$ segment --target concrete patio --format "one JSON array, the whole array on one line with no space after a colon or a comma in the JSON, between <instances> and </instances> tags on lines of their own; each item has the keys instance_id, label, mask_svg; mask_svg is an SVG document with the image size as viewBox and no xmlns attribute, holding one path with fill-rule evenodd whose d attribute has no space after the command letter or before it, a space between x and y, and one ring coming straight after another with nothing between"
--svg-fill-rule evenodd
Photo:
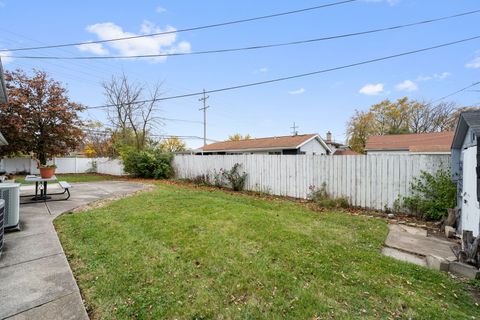
<instances>
[{"instance_id":1,"label":"concrete patio","mask_svg":"<svg viewBox=\"0 0 480 320\"><path fill-rule=\"evenodd\" d=\"M389 224L389 233L385 241L385 248L382 250L385 255L404 261L427 267L431 267L435 269L441 270L440 262L448 263L457 260L450 247L456 243L445 239L441 239L436 237L428 236L427 230L398 224ZM436 261L435 266L429 266L432 259Z\"/></svg>"},{"instance_id":2,"label":"concrete patio","mask_svg":"<svg viewBox=\"0 0 480 320\"><path fill-rule=\"evenodd\" d=\"M58 215L101 199L106 199L135 192L143 189L144 185L138 183L109 181L102 182L73 184L71 191L72 197L67 201L40 203L21 205L20 210L20 219L21 231L6 233L4 251L0 258L0 319L89 319L86 311L77 285L52 223ZM32 186L22 187L22 193L32 194Z\"/></svg>"}]
</instances>

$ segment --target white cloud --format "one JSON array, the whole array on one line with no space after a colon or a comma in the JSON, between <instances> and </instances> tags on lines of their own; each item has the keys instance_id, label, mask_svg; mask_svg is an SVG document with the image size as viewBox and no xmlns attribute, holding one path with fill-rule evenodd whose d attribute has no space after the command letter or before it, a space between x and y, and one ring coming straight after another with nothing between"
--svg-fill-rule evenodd
<instances>
[{"instance_id":1,"label":"white cloud","mask_svg":"<svg viewBox=\"0 0 480 320\"><path fill-rule=\"evenodd\" d=\"M110 48L116 50L118 54L123 56L138 55L149 55L171 53L185 53L190 52L191 48L190 43L186 41L177 42L177 33L171 33L166 35L137 38L128 40L116 41L106 43ZM167 32L176 30L173 26L168 26L163 29L148 21L144 21L141 26L139 33L128 32L123 30L122 27L110 22L104 23L99 23L87 26L86 30L96 35L101 40L116 38L132 37L145 34ZM150 59L154 62L164 61L167 57L157 57Z\"/></svg>"},{"instance_id":2,"label":"white cloud","mask_svg":"<svg viewBox=\"0 0 480 320\"><path fill-rule=\"evenodd\" d=\"M12 56L11 58L12 52L8 51L2 51L0 54L1 60L3 64L8 64L8 63L13 61L13 60Z\"/></svg>"},{"instance_id":3,"label":"white cloud","mask_svg":"<svg viewBox=\"0 0 480 320\"><path fill-rule=\"evenodd\" d=\"M255 74L262 73L266 73L268 72L268 68L267 67L263 67L255 70L254 71L253 73Z\"/></svg>"},{"instance_id":4,"label":"white cloud","mask_svg":"<svg viewBox=\"0 0 480 320\"><path fill-rule=\"evenodd\" d=\"M434 77L439 80L443 80L451 76L451 73L449 72L443 72L439 74L435 74Z\"/></svg>"},{"instance_id":5,"label":"white cloud","mask_svg":"<svg viewBox=\"0 0 480 320\"><path fill-rule=\"evenodd\" d=\"M403 91L412 92L418 90L418 87L416 83L410 80L406 80L400 83L395 86L395 89L399 91Z\"/></svg>"},{"instance_id":6,"label":"white cloud","mask_svg":"<svg viewBox=\"0 0 480 320\"><path fill-rule=\"evenodd\" d=\"M302 88L298 88L300 89L289 91L288 93L291 95L295 95L302 94L306 92L306 89Z\"/></svg>"},{"instance_id":7,"label":"white cloud","mask_svg":"<svg viewBox=\"0 0 480 320\"><path fill-rule=\"evenodd\" d=\"M436 73L432 75L420 75L414 80L418 82L423 82L433 80L440 80L438 81L444 80L446 79L452 75L450 72L444 72L440 73Z\"/></svg>"},{"instance_id":8,"label":"white cloud","mask_svg":"<svg viewBox=\"0 0 480 320\"><path fill-rule=\"evenodd\" d=\"M467 68L472 68L476 69L480 68L480 56L476 57L475 59L468 63L466 65Z\"/></svg>"},{"instance_id":9,"label":"white cloud","mask_svg":"<svg viewBox=\"0 0 480 320\"><path fill-rule=\"evenodd\" d=\"M90 43L88 44L84 44L76 46L80 51L85 52L89 52L98 55L105 55L109 53L109 51L100 43Z\"/></svg>"},{"instance_id":10,"label":"white cloud","mask_svg":"<svg viewBox=\"0 0 480 320\"><path fill-rule=\"evenodd\" d=\"M418 82L422 82L432 80L433 78L432 76L428 75L424 76L426 75L421 75L417 77L416 80Z\"/></svg>"},{"instance_id":11,"label":"white cloud","mask_svg":"<svg viewBox=\"0 0 480 320\"><path fill-rule=\"evenodd\" d=\"M383 92L384 92L384 84L380 83L376 84L368 84L363 87L359 90L359 93L372 96L374 95L378 95Z\"/></svg>"},{"instance_id":12,"label":"white cloud","mask_svg":"<svg viewBox=\"0 0 480 320\"><path fill-rule=\"evenodd\" d=\"M158 13L162 13L167 11L164 7L160 6L157 6L156 8L156 12Z\"/></svg>"}]
</instances>

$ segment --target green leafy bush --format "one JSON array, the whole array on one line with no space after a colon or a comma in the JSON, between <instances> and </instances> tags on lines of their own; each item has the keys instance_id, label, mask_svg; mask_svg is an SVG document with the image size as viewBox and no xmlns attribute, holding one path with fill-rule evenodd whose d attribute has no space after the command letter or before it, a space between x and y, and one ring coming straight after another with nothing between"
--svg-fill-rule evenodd
<instances>
[{"instance_id":1,"label":"green leafy bush","mask_svg":"<svg viewBox=\"0 0 480 320\"><path fill-rule=\"evenodd\" d=\"M403 207L407 208L411 212L429 220L438 220L447 215L447 209L456 207L456 187L451 178L451 174L449 170L440 169L434 174L422 171L420 177L414 179L410 186L411 192L411 196L405 197L403 199Z\"/></svg>"},{"instance_id":2,"label":"green leafy bush","mask_svg":"<svg viewBox=\"0 0 480 320\"><path fill-rule=\"evenodd\" d=\"M162 179L167 179L173 176L174 172L172 165L173 158L173 154L168 153L164 153L159 150L143 150L139 151L130 151L123 154L122 156L125 172L135 177Z\"/></svg>"},{"instance_id":3,"label":"green leafy bush","mask_svg":"<svg viewBox=\"0 0 480 320\"><path fill-rule=\"evenodd\" d=\"M218 188L221 188L225 186L226 182L225 183L224 171L225 170L221 169L217 172L218 171L214 170L213 175L213 185Z\"/></svg>"},{"instance_id":4,"label":"green leafy bush","mask_svg":"<svg viewBox=\"0 0 480 320\"><path fill-rule=\"evenodd\" d=\"M208 174L203 174L196 176L192 179L191 178L190 182L198 185L206 186L210 186L212 185L210 181L210 175Z\"/></svg>"},{"instance_id":5,"label":"green leafy bush","mask_svg":"<svg viewBox=\"0 0 480 320\"><path fill-rule=\"evenodd\" d=\"M247 176L248 175L244 172L240 173L241 164L237 163L229 170L226 170L222 171L223 173L224 178L229 182L231 186L234 191L241 191L244 189Z\"/></svg>"},{"instance_id":6,"label":"green leafy bush","mask_svg":"<svg viewBox=\"0 0 480 320\"><path fill-rule=\"evenodd\" d=\"M308 199L312 201L321 207L332 208L346 208L350 206L347 198L343 197L335 198L331 196L328 192L326 188L326 184L325 182L318 188L314 185L309 186L310 191L308 195Z\"/></svg>"}]
</instances>

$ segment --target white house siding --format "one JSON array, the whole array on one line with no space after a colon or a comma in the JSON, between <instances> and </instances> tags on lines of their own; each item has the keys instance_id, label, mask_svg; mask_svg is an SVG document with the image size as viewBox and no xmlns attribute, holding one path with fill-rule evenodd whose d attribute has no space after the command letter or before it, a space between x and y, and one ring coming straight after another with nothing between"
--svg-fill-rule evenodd
<instances>
[{"instance_id":1,"label":"white house siding","mask_svg":"<svg viewBox=\"0 0 480 320\"><path fill-rule=\"evenodd\" d=\"M282 152L282 150L262 150L258 151L252 151L234 152L226 152L227 155L233 155L250 154L261 154L266 155L277 152Z\"/></svg>"},{"instance_id":2,"label":"white house siding","mask_svg":"<svg viewBox=\"0 0 480 320\"><path fill-rule=\"evenodd\" d=\"M474 236L477 236L479 232L480 214L480 205L477 198L477 184L476 165L477 147L473 146L462 150L463 172L463 185L459 195L461 200L462 207L462 211L460 225L460 230L468 230L473 231Z\"/></svg>"},{"instance_id":3,"label":"white house siding","mask_svg":"<svg viewBox=\"0 0 480 320\"><path fill-rule=\"evenodd\" d=\"M307 155L324 155L326 154L326 150L322 144L316 139L314 139L308 142L300 148L300 152L304 153Z\"/></svg>"},{"instance_id":4,"label":"white house siding","mask_svg":"<svg viewBox=\"0 0 480 320\"><path fill-rule=\"evenodd\" d=\"M469 128L466 135L465 136L462 148L466 148L474 146L476 146L477 142L478 141L475 141L473 130L470 128Z\"/></svg>"},{"instance_id":5,"label":"white house siding","mask_svg":"<svg viewBox=\"0 0 480 320\"><path fill-rule=\"evenodd\" d=\"M458 190L458 204L461 205L461 216L459 229L460 233L464 230L473 231L474 236L478 235L480 231L480 205L477 198L477 177L476 173L477 159L476 160L477 151L476 142L474 138L473 130L469 128L465 136L462 147L462 151L460 156L460 160L462 163L461 186Z\"/></svg>"}]
</instances>

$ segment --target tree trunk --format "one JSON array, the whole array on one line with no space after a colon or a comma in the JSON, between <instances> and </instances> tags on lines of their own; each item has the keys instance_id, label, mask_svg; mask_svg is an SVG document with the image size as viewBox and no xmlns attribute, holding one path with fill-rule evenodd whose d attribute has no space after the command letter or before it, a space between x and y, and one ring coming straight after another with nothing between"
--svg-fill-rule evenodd
<instances>
[{"instance_id":1,"label":"tree trunk","mask_svg":"<svg viewBox=\"0 0 480 320\"><path fill-rule=\"evenodd\" d=\"M38 156L38 158L40 165L46 165L47 161L47 157L46 154L42 153L41 152Z\"/></svg>"},{"instance_id":2,"label":"tree trunk","mask_svg":"<svg viewBox=\"0 0 480 320\"><path fill-rule=\"evenodd\" d=\"M480 251L479 249L480 241L480 236L473 237L473 232L471 231L464 230L462 236L462 242L461 247L457 246L453 246L452 250L460 262L469 264L474 266L478 268L480 265L479 255Z\"/></svg>"},{"instance_id":3,"label":"tree trunk","mask_svg":"<svg viewBox=\"0 0 480 320\"><path fill-rule=\"evenodd\" d=\"M449 208L448 211L448 215L444 220L442 224L442 230L444 230L446 226L448 226L456 228L458 224L458 220L460 216L460 208L455 208L453 209Z\"/></svg>"}]
</instances>

